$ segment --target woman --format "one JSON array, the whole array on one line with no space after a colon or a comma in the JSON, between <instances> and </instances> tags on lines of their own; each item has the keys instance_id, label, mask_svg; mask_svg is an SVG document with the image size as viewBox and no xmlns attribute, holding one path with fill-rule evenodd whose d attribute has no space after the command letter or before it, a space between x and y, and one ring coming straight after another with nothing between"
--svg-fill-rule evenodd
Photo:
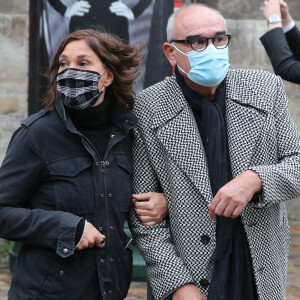
<instances>
[{"instance_id":1,"label":"woman","mask_svg":"<svg viewBox=\"0 0 300 300\"><path fill-rule=\"evenodd\" d=\"M132 257L128 245L130 240L123 231L123 225L131 204L131 130L137 124L137 119L130 111L133 105L133 83L138 74L142 57L137 50L121 42L118 38L91 30L83 30L69 34L60 45L48 73L50 80L50 90L45 102L46 108L24 120L21 126L13 135L0 171L0 237L22 242L22 247L14 270L9 296L9 300L20 299L123 299L126 295L130 284L132 267Z\"/></svg>"}]
</instances>

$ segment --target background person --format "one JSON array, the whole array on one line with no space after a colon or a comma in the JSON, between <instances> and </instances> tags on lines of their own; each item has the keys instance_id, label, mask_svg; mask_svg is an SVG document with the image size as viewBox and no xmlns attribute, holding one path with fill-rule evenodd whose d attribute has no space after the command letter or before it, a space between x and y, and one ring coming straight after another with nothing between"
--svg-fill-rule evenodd
<instances>
[{"instance_id":1,"label":"background person","mask_svg":"<svg viewBox=\"0 0 300 300\"><path fill-rule=\"evenodd\" d=\"M268 0L263 2L263 5L261 9L268 22L268 27L269 31L263 35L260 39L267 52L272 64L275 73L284 79L291 82L300 84L300 33L289 12L287 3L281 0Z\"/></svg>"},{"instance_id":2,"label":"background person","mask_svg":"<svg viewBox=\"0 0 300 300\"><path fill-rule=\"evenodd\" d=\"M131 111L134 98L133 83L138 75L142 57L138 50L127 45L117 38L111 35L90 30L84 30L70 33L62 42L47 73L50 80L50 88L45 103L46 108L24 120L21 126L13 135L0 170L0 237L21 242L22 246L18 259L14 267L9 299L110 299L117 300L125 298L130 284L132 268L132 258L131 251L128 247L130 240L123 231L123 226L131 204L131 176L132 168L131 145L132 128L136 125L137 119ZM155 197L164 197L161 193Z\"/></svg>"}]
</instances>

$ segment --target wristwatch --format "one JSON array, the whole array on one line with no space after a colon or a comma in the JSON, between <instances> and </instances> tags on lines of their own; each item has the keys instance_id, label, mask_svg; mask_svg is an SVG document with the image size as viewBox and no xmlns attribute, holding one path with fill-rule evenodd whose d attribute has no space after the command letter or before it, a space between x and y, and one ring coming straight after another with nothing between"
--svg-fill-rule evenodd
<instances>
[{"instance_id":1,"label":"wristwatch","mask_svg":"<svg viewBox=\"0 0 300 300\"><path fill-rule=\"evenodd\" d=\"M268 20L268 24L270 24L282 22L282 19L277 15L273 15L269 17Z\"/></svg>"}]
</instances>

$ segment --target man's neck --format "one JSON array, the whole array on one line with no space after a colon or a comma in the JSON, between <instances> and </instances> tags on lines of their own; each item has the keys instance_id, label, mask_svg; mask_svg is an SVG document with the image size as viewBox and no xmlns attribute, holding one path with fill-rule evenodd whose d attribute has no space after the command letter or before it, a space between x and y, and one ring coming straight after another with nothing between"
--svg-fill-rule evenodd
<instances>
[{"instance_id":1,"label":"man's neck","mask_svg":"<svg viewBox=\"0 0 300 300\"><path fill-rule=\"evenodd\" d=\"M192 89L199 94L203 96L203 100L208 102L214 100L216 91L218 87L220 84L217 85L212 87L206 87L195 83L188 78L186 77L184 77L185 83Z\"/></svg>"}]
</instances>

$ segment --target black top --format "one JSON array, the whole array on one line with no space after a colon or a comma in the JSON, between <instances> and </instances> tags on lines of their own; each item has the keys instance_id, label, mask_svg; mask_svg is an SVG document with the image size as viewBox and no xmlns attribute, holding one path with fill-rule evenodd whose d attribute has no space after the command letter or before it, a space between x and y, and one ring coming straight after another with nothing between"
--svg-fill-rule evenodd
<instances>
[{"instance_id":1,"label":"black top","mask_svg":"<svg viewBox=\"0 0 300 300\"><path fill-rule=\"evenodd\" d=\"M112 125L110 121L110 100L106 96L103 102L96 106L83 110L73 110L69 108L65 107L65 108L74 124L77 130L87 138L92 144L96 149L102 160L104 157L110 134Z\"/></svg>"},{"instance_id":2,"label":"black top","mask_svg":"<svg viewBox=\"0 0 300 300\"><path fill-rule=\"evenodd\" d=\"M211 266L213 266L211 283L210 284L209 300L252 300L257 299L250 256L245 232L240 217L235 219L217 216L216 247L211 260ZM232 179L225 116L226 85L224 80L217 89L214 100L210 101L204 101L202 96L187 86L184 80L176 68L176 77L186 99L192 108L202 141L206 156L209 175L213 196L215 196L219 189Z\"/></svg>"}]
</instances>

